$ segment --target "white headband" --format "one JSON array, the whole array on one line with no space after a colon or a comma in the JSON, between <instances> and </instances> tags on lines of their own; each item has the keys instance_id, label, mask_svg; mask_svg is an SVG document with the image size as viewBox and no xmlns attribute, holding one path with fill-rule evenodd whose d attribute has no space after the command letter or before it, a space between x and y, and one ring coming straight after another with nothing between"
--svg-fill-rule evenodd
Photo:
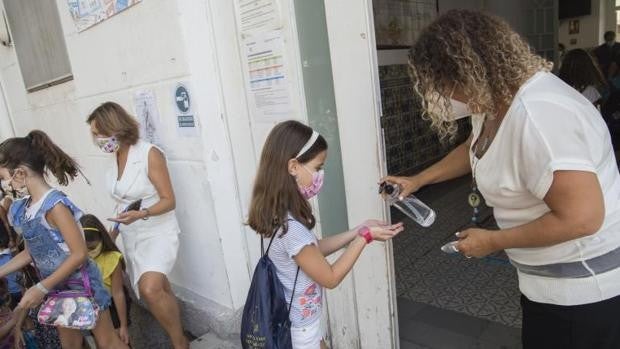
<instances>
[{"instance_id":1,"label":"white headband","mask_svg":"<svg viewBox=\"0 0 620 349\"><path fill-rule=\"evenodd\" d=\"M310 138L307 142L302 148L296 156L295 158L297 159L306 153L315 143L319 136L319 133L313 130L313 132Z\"/></svg>"}]
</instances>

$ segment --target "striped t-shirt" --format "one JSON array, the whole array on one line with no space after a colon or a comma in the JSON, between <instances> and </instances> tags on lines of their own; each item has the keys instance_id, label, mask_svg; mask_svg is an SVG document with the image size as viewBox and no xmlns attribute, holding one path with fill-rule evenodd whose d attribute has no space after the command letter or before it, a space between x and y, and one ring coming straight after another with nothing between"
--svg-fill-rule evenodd
<instances>
[{"instance_id":1,"label":"striped t-shirt","mask_svg":"<svg viewBox=\"0 0 620 349\"><path fill-rule=\"evenodd\" d=\"M310 245L318 245L318 241L315 235L301 223L289 216L288 228L288 232L283 235L278 234L274 239L268 254L277 269L277 275L284 288L284 291L287 303L291 301L291 296L298 267L293 257L299 253L303 247ZM290 319L293 327L304 327L320 320L322 304L322 287L312 280L300 269L290 314ZM269 239L265 239L265 243L269 244Z\"/></svg>"}]
</instances>

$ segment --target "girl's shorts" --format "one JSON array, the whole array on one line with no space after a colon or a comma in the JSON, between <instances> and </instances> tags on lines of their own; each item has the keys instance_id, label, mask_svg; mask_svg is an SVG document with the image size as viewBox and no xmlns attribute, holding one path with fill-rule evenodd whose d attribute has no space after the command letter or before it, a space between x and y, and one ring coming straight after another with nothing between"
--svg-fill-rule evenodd
<instances>
[{"instance_id":1,"label":"girl's shorts","mask_svg":"<svg viewBox=\"0 0 620 349\"><path fill-rule=\"evenodd\" d=\"M319 319L313 323L303 327L291 327L292 345L293 349L320 349L320 344L323 337L321 327L321 323Z\"/></svg>"}]
</instances>

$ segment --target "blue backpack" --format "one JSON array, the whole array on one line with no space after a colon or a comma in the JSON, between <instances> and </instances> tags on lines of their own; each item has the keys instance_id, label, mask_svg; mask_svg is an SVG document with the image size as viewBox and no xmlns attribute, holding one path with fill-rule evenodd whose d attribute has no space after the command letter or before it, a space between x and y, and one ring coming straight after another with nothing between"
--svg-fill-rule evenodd
<instances>
[{"instance_id":1,"label":"blue backpack","mask_svg":"<svg viewBox=\"0 0 620 349\"><path fill-rule=\"evenodd\" d=\"M261 249L262 255L256 266L242 315L241 332L241 341L243 349L292 349L291 335L290 330L291 323L289 317L299 271L298 266L291 298L287 305L284 293L284 288L277 276L275 265L267 255L277 231L273 233L266 252L264 248L263 241L261 237Z\"/></svg>"}]
</instances>

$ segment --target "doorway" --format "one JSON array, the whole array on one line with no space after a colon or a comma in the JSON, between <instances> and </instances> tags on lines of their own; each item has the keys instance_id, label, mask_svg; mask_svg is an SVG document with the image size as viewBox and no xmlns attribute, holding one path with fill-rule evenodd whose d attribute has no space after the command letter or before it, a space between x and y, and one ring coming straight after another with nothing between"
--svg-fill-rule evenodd
<instances>
[{"instance_id":1,"label":"doorway","mask_svg":"<svg viewBox=\"0 0 620 349\"><path fill-rule=\"evenodd\" d=\"M437 219L430 228L422 228L395 210L390 211L392 222L405 221L408 229L393 240L393 250L400 342L401 348L520 348L521 311L519 302L520 296L516 272L503 251L482 259L468 259L459 254L445 254L439 248L444 244L455 239L454 233L471 226L472 209L467 205L467 196L471 190L471 176L465 177L423 188L415 195L436 211ZM439 11L436 1L397 2L385 0L374 0L373 5L382 111L380 118L383 135L387 172L392 175L410 176L417 173L439 160L469 136L471 129L469 118L458 120L458 131L453 139L441 141L430 127L430 123L421 117L420 103L413 91L413 84L408 72L407 60L408 48L422 28L433 20ZM481 225L486 228L496 228L491 209L485 206L480 213Z\"/></svg>"}]
</instances>

